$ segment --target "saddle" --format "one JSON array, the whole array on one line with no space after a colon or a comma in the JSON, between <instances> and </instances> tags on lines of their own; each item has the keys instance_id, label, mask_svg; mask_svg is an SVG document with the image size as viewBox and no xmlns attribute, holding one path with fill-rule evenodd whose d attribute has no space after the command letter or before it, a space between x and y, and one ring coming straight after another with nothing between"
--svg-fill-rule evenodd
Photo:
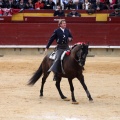
<instances>
[{"instance_id":1,"label":"saddle","mask_svg":"<svg viewBox=\"0 0 120 120\"><path fill-rule=\"evenodd\" d=\"M55 56L56 56L55 52L52 52L49 57L49 59L54 60L55 60Z\"/></svg>"},{"instance_id":2,"label":"saddle","mask_svg":"<svg viewBox=\"0 0 120 120\"><path fill-rule=\"evenodd\" d=\"M61 56L61 60L63 60L65 56L65 55L69 56L71 52L70 50L66 50L68 51L64 51ZM49 57L49 59L54 60L55 60L56 52L55 51L51 53Z\"/></svg>"},{"instance_id":3,"label":"saddle","mask_svg":"<svg viewBox=\"0 0 120 120\"><path fill-rule=\"evenodd\" d=\"M64 51L61 56L60 61L61 61L61 65L62 73L65 74L63 67L63 60L65 56L69 56L70 54L70 50L66 50L68 51ZM54 60L55 60L56 54L55 50L54 52L51 53L49 57L49 59Z\"/></svg>"}]
</instances>

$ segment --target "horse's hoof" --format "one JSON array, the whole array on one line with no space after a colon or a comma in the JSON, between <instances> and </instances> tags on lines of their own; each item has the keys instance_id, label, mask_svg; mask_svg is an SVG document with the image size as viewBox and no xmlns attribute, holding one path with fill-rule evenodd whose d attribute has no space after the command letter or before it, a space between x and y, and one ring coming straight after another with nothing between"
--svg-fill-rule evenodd
<instances>
[{"instance_id":1,"label":"horse's hoof","mask_svg":"<svg viewBox=\"0 0 120 120\"><path fill-rule=\"evenodd\" d=\"M40 97L43 97L43 95L40 95Z\"/></svg>"},{"instance_id":2,"label":"horse's hoof","mask_svg":"<svg viewBox=\"0 0 120 120\"><path fill-rule=\"evenodd\" d=\"M89 98L89 101L93 101L93 99L91 98Z\"/></svg>"},{"instance_id":3,"label":"horse's hoof","mask_svg":"<svg viewBox=\"0 0 120 120\"><path fill-rule=\"evenodd\" d=\"M62 100L66 101L70 101L70 99L69 98L65 98Z\"/></svg>"},{"instance_id":4,"label":"horse's hoof","mask_svg":"<svg viewBox=\"0 0 120 120\"><path fill-rule=\"evenodd\" d=\"M89 102L93 103L94 102L92 98L88 100L90 101Z\"/></svg>"},{"instance_id":5,"label":"horse's hoof","mask_svg":"<svg viewBox=\"0 0 120 120\"><path fill-rule=\"evenodd\" d=\"M73 100L72 104L78 104L80 103L76 101L74 102Z\"/></svg>"}]
</instances>

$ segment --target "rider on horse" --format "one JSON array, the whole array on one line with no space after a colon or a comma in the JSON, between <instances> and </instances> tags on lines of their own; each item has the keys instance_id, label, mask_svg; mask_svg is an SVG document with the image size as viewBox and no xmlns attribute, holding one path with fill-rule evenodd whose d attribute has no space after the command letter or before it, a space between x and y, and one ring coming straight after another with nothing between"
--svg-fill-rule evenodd
<instances>
[{"instance_id":1,"label":"rider on horse","mask_svg":"<svg viewBox=\"0 0 120 120\"><path fill-rule=\"evenodd\" d=\"M58 74L61 73L62 73L61 66L60 58L62 54L65 50L69 50L70 49L68 43L69 45L70 40L71 42L73 38L72 35L68 29L66 29L66 21L63 19L59 21L58 24L59 28L58 28L55 30L54 31L48 42L46 46L45 52L46 54L47 50L53 42L55 39L57 43L56 52L56 56L54 61L53 64L48 71L48 72L52 71L54 72L54 76L53 80L56 80L57 82Z\"/></svg>"}]
</instances>

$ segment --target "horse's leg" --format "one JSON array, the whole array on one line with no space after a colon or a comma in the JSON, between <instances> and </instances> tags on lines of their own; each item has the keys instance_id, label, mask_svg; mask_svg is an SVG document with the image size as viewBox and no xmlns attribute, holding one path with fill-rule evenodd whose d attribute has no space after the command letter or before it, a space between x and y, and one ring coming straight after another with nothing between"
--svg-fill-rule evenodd
<instances>
[{"instance_id":1,"label":"horse's leg","mask_svg":"<svg viewBox=\"0 0 120 120\"><path fill-rule=\"evenodd\" d=\"M88 98L89 98L89 101L93 101L92 96L91 98L90 92L89 92L87 87L84 81L84 76L83 75L79 78L78 78L80 81L86 93Z\"/></svg>"},{"instance_id":2,"label":"horse's leg","mask_svg":"<svg viewBox=\"0 0 120 120\"><path fill-rule=\"evenodd\" d=\"M50 73L51 72L47 72L47 73L43 75L42 80L40 92L40 96L43 96L43 91L44 85L48 76Z\"/></svg>"},{"instance_id":3,"label":"horse's leg","mask_svg":"<svg viewBox=\"0 0 120 120\"><path fill-rule=\"evenodd\" d=\"M60 95L60 97L66 101L69 101L69 99L65 96L63 94L60 87L61 77L59 77L56 82L56 87Z\"/></svg>"},{"instance_id":4,"label":"horse's leg","mask_svg":"<svg viewBox=\"0 0 120 120\"><path fill-rule=\"evenodd\" d=\"M73 84L72 79L68 79L70 87L71 92L72 102L74 104L78 104L78 103L75 98L74 93L74 88Z\"/></svg>"}]
</instances>

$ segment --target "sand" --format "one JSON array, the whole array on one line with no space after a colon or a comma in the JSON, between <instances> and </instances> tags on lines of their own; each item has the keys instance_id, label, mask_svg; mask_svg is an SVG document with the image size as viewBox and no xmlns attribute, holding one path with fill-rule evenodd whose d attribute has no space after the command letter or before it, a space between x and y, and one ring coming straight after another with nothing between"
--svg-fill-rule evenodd
<instances>
[{"instance_id":1,"label":"sand","mask_svg":"<svg viewBox=\"0 0 120 120\"><path fill-rule=\"evenodd\" d=\"M85 92L77 79L73 79L76 100L80 103L76 105L72 104L72 101L64 101L61 99L55 86L55 81L52 80L53 74L51 73L46 82L44 89L44 94L43 98L39 97L39 92L41 83L41 79L33 86L31 87L27 85L28 80L32 77L33 73L37 70L43 58L43 55L31 55L23 56L25 55L18 56L13 55L9 56L7 55L0 58L0 120L120 120L120 57L88 57L86 61L85 69L84 74L86 84L95 102L89 102ZM65 96L71 99L71 94L69 86L67 79L63 78L61 84L61 88Z\"/></svg>"}]
</instances>

